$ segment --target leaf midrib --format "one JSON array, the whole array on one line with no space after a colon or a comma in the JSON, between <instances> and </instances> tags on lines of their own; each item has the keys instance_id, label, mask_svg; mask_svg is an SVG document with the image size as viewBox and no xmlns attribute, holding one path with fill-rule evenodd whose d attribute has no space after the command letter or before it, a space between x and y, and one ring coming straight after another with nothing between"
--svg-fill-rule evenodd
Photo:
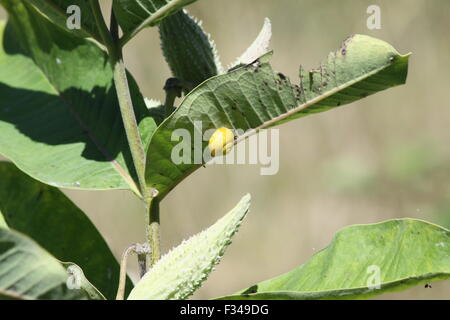
<instances>
[{"instance_id":1,"label":"leaf midrib","mask_svg":"<svg viewBox=\"0 0 450 320\"><path fill-rule=\"evenodd\" d=\"M296 107L270 120L263 123L257 127L252 129L235 139L233 146L240 142L259 132L259 131L276 123L286 119L295 114L349 87L354 84L364 80L374 75L391 66L392 66L393 62L391 62L351 80L340 85L303 104ZM173 180L174 184L170 186L173 188L186 178L191 173L203 165L193 165L189 170L185 171L183 175L181 175L179 179ZM160 195L161 199L165 197L170 189L168 187L167 190ZM161 127L167 122L171 121L172 116L166 119L160 126ZM405 55L399 55L400 58L407 58L409 54ZM190 94L196 94L192 91L183 99L186 100ZM240 72L238 68L228 73ZM224 75L218 75L207 80L210 80ZM155 130L152 137L157 134L158 130ZM191 107L194 104L195 100L190 103Z\"/></svg>"},{"instance_id":2,"label":"leaf midrib","mask_svg":"<svg viewBox=\"0 0 450 320\"><path fill-rule=\"evenodd\" d=\"M356 295L370 295L371 293L376 294L376 290L371 290L366 286L364 287L355 287L332 289L317 290L306 291L284 290L263 291L255 293L245 294L235 294L216 298L216 299L235 298L247 297L256 297L263 295L291 294L295 296L310 295L316 294L318 295L323 294L322 298L333 297L343 297L347 296L350 297ZM410 280L423 281L440 277L450 278L450 269L447 273L447 271L428 273L420 275L413 275L409 277L406 277L391 281L381 283L380 294L389 291L389 287L399 285ZM338 294L342 292L348 292L348 294ZM445 280L443 279L437 279L436 281ZM320 297L314 299L321 299ZM361 292L366 291L368 292Z\"/></svg>"},{"instance_id":3,"label":"leaf midrib","mask_svg":"<svg viewBox=\"0 0 450 320\"><path fill-rule=\"evenodd\" d=\"M73 107L72 107L71 103L64 99L63 95L61 93L49 80L46 75L40 67L31 59L47 83L52 89L53 93L57 94L59 98L63 101L66 106L77 122L87 133L86 135L89 137L100 153L104 156L106 161L110 163L112 167L116 170L123 179L130 187L133 192L139 196L140 192L134 180L120 164L99 144L92 131L80 118Z\"/></svg>"}]
</instances>

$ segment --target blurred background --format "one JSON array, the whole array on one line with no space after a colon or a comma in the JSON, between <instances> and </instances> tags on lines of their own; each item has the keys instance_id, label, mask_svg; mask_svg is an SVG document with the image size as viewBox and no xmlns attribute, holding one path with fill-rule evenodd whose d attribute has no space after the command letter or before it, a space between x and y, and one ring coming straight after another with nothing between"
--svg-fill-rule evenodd
<instances>
[{"instance_id":1,"label":"blurred background","mask_svg":"<svg viewBox=\"0 0 450 320\"><path fill-rule=\"evenodd\" d=\"M356 33L368 34L389 42L402 54L413 52L407 85L382 92L353 104L291 122L280 126L280 170L276 176L260 176L260 167L253 165L213 166L199 169L167 196L161 205L162 241L163 251L168 250L190 236L208 227L233 207L244 194L252 193L251 211L217 269L193 298L210 298L228 294L297 267L329 243L336 231L348 225L373 223L394 218L410 217L428 220L450 228L450 53L450 0L397 0L393 1L359 0L215 0L198 2L188 7L190 13L203 21L203 27L213 36L225 67L234 61L252 42L259 32L265 17L269 17L273 25L273 67L298 82L298 66L315 67L349 35ZM144 241L144 219L140 204L130 193L122 191L101 192L63 191L85 211L104 236L117 258L129 244ZM161 54L157 28L148 28L130 42L125 51L125 63L136 79L145 97L164 100L163 84L171 74ZM450 282L439 282L429 288L419 287L398 293L383 295L383 299L450 299ZM367 7L373 3L381 7L381 30L367 30ZM130 268L132 278L137 279L137 264L133 261ZM110 0L103 0L105 10L110 6ZM0 11L0 19L6 16Z\"/></svg>"}]
</instances>

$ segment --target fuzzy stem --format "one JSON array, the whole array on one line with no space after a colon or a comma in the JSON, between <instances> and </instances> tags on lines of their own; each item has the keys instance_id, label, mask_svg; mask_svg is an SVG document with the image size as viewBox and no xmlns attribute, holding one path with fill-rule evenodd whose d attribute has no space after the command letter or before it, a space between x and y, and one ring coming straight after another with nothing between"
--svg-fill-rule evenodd
<instances>
[{"instance_id":1,"label":"fuzzy stem","mask_svg":"<svg viewBox=\"0 0 450 320\"><path fill-rule=\"evenodd\" d=\"M120 267L119 285L116 297L116 300L124 300L125 289L126 283L126 273L128 256L135 250L136 246L137 245L132 245L125 250L122 256Z\"/></svg>"},{"instance_id":2,"label":"fuzzy stem","mask_svg":"<svg viewBox=\"0 0 450 320\"><path fill-rule=\"evenodd\" d=\"M110 55L110 62L113 68L114 81L123 122L133 161L139 181L140 189L144 201L149 201L147 194L145 180L145 154L135 115L127 79L126 70L123 61L122 52L117 42L113 42L113 37L109 31L104 21L98 1L90 1L92 11L103 41Z\"/></svg>"},{"instance_id":3,"label":"fuzzy stem","mask_svg":"<svg viewBox=\"0 0 450 320\"><path fill-rule=\"evenodd\" d=\"M134 111L126 71L123 60L121 47L117 38L118 29L115 17L112 17L111 24L111 32L108 30L101 12L100 6L97 0L90 0L91 7L96 23L101 35L104 44L108 51L111 65L113 69L114 82L123 122L134 165L138 179L142 198L146 212L147 232L147 240L151 248L157 255L151 254L150 263L159 259L160 252L159 245L159 205L158 201L154 201L155 207L151 206L152 200L152 196L149 190L146 186L145 177L145 153ZM146 257L149 254L138 254L138 260L140 267L146 269ZM152 213L152 208L157 208L157 214ZM141 275L146 272L141 271Z\"/></svg>"},{"instance_id":4,"label":"fuzzy stem","mask_svg":"<svg viewBox=\"0 0 450 320\"><path fill-rule=\"evenodd\" d=\"M154 198L151 203L149 215L149 220L147 232L150 242L151 255L148 264L150 268L159 260L161 255L160 250L160 208L159 199Z\"/></svg>"},{"instance_id":5,"label":"fuzzy stem","mask_svg":"<svg viewBox=\"0 0 450 320\"><path fill-rule=\"evenodd\" d=\"M127 77L125 67L119 51L119 59L116 60L114 66L114 80L118 99L126 134L128 141L139 182L140 188L143 198L146 203L149 199L145 181L145 154L143 145L137 123L129 90Z\"/></svg>"}]
</instances>

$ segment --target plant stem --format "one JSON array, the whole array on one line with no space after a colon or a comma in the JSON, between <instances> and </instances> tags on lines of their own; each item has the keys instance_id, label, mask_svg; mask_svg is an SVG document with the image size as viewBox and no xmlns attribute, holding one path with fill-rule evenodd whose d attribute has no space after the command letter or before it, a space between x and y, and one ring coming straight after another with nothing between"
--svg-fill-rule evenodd
<instances>
[{"instance_id":1,"label":"plant stem","mask_svg":"<svg viewBox=\"0 0 450 320\"><path fill-rule=\"evenodd\" d=\"M164 105L165 115L166 119L174 110L174 105L177 94L173 89L168 89L170 90L166 90L166 96Z\"/></svg>"},{"instance_id":2,"label":"plant stem","mask_svg":"<svg viewBox=\"0 0 450 320\"><path fill-rule=\"evenodd\" d=\"M143 253L137 255L138 259L139 277L142 278L146 273L148 268L147 267L147 260L148 258L150 253Z\"/></svg>"},{"instance_id":3,"label":"plant stem","mask_svg":"<svg viewBox=\"0 0 450 320\"><path fill-rule=\"evenodd\" d=\"M125 250L122 256L120 267L119 285L116 297L116 300L124 300L125 289L126 283L126 273L128 256L135 250L136 246L137 245L132 245Z\"/></svg>"},{"instance_id":4,"label":"plant stem","mask_svg":"<svg viewBox=\"0 0 450 320\"><path fill-rule=\"evenodd\" d=\"M148 262L149 267L151 267L159 260L161 255L160 250L160 206L158 198L154 198L151 203L150 207L149 216L149 222L147 228L147 233L150 241L150 245L151 253L150 258Z\"/></svg>"},{"instance_id":5,"label":"plant stem","mask_svg":"<svg viewBox=\"0 0 450 320\"><path fill-rule=\"evenodd\" d=\"M175 110L174 105L175 99L182 96L183 91L186 93L192 90L192 84L182 80L175 78L168 78L164 86L164 90L166 91L166 96L164 105L165 109L165 117L167 118Z\"/></svg>"},{"instance_id":6,"label":"plant stem","mask_svg":"<svg viewBox=\"0 0 450 320\"><path fill-rule=\"evenodd\" d=\"M119 40L119 30L117 20L114 13L113 7L111 5L110 27L110 32L113 42L117 44Z\"/></svg>"},{"instance_id":7,"label":"plant stem","mask_svg":"<svg viewBox=\"0 0 450 320\"><path fill-rule=\"evenodd\" d=\"M118 99L126 134L134 164L138 178L143 200L148 204L149 198L145 181L145 152L136 120L131 97L129 90L127 77L125 67L121 56L121 52L119 52L119 59L115 60L114 71L114 80Z\"/></svg>"},{"instance_id":8,"label":"plant stem","mask_svg":"<svg viewBox=\"0 0 450 320\"><path fill-rule=\"evenodd\" d=\"M159 201L152 199L153 195L149 191L146 185L145 178L145 153L134 111L132 100L129 88L126 70L124 65L121 47L117 38L118 32L118 27L114 16L111 17L111 32L108 30L101 12L100 6L97 0L90 1L92 11L101 36L104 44L108 51L111 65L113 69L114 82L123 122L134 165L139 183L141 195L146 213L146 232L147 240L153 253L149 259L149 264L145 263L149 254L144 253L138 254L138 263L142 269L152 265L159 259L160 255L159 226ZM145 272L147 270L141 270L141 277ZM115 13L111 12L112 16Z\"/></svg>"},{"instance_id":9,"label":"plant stem","mask_svg":"<svg viewBox=\"0 0 450 320\"><path fill-rule=\"evenodd\" d=\"M122 51L118 44L113 41L113 36L109 31L106 25L101 12L100 6L98 1L90 1L92 11L101 36L110 56L110 62L113 68L114 80L119 104L123 122L133 161L139 181L140 189L144 201L148 203L149 199L147 195L145 180L145 154L143 145L139 131L130 94L126 72L122 56ZM113 35L117 30L113 30ZM112 22L116 21L112 18Z\"/></svg>"}]
</instances>

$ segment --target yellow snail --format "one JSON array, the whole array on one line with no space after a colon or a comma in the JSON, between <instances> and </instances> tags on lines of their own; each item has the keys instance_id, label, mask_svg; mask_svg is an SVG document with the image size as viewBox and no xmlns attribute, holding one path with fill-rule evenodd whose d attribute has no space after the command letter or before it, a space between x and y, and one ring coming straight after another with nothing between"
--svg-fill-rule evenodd
<instances>
[{"instance_id":1,"label":"yellow snail","mask_svg":"<svg viewBox=\"0 0 450 320\"><path fill-rule=\"evenodd\" d=\"M234 141L234 136L233 131L229 129L224 127L220 127L214 132L209 140L208 145L210 151L212 156L220 155L224 155L228 153L231 149L233 145Z\"/></svg>"}]
</instances>

